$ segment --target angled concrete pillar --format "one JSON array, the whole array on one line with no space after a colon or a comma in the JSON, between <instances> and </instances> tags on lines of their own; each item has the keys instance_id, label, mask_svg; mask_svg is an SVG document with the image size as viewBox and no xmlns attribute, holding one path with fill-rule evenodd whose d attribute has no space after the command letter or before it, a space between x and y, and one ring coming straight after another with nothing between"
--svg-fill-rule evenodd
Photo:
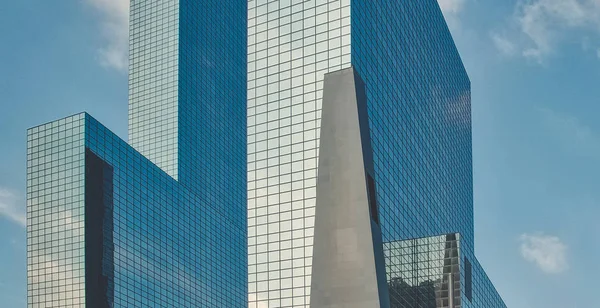
<instances>
[{"instance_id":1,"label":"angled concrete pillar","mask_svg":"<svg viewBox=\"0 0 600 308\"><path fill-rule=\"evenodd\" d=\"M314 243L310 303L311 308L376 308L389 307L389 300L378 217L373 176L373 168L364 85L352 67L326 75L324 80L316 203Z\"/></svg>"}]
</instances>

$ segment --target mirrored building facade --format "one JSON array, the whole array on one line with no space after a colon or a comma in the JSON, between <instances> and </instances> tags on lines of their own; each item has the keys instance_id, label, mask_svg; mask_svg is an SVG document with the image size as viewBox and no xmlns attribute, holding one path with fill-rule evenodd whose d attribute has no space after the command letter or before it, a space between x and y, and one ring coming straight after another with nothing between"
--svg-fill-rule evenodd
<instances>
[{"instance_id":1,"label":"mirrored building facade","mask_svg":"<svg viewBox=\"0 0 600 308\"><path fill-rule=\"evenodd\" d=\"M246 130L246 1L131 0L129 99L130 144L122 140L88 114L82 113L29 129L27 136L27 247L28 307L245 307L247 303Z\"/></svg>"},{"instance_id":2,"label":"mirrored building facade","mask_svg":"<svg viewBox=\"0 0 600 308\"><path fill-rule=\"evenodd\" d=\"M475 258L474 241L470 82L437 1L328 0L292 1L249 0L248 6L248 188L249 307L309 307L314 236L315 208L323 80L324 74L353 67L365 83L376 192L378 219L384 248L391 307L405 307L392 288L400 288L409 297L428 293L422 300L403 300L424 307L506 307ZM413 239L442 237L455 233L457 248L454 268L444 290L435 280L415 281L403 276L397 258L403 257L400 243ZM451 284L454 296L439 297L441 293L447 292Z\"/></svg>"},{"instance_id":3,"label":"mirrored building facade","mask_svg":"<svg viewBox=\"0 0 600 308\"><path fill-rule=\"evenodd\" d=\"M460 245L460 234L449 234L438 236L385 243L385 257L388 261L389 287L391 302L391 307L414 308L422 307L427 308L461 308ZM472 291L465 290L465 296L472 298Z\"/></svg>"},{"instance_id":4,"label":"mirrored building facade","mask_svg":"<svg viewBox=\"0 0 600 308\"><path fill-rule=\"evenodd\" d=\"M83 113L30 129L28 133L28 274L29 307L244 307L246 299L246 245L244 215L234 210L233 204L221 207L186 188L90 116Z\"/></svg>"},{"instance_id":5,"label":"mirrored building facade","mask_svg":"<svg viewBox=\"0 0 600 308\"><path fill-rule=\"evenodd\" d=\"M449 308L472 307L505 307L504 303L495 291L492 285L479 264L473 264L468 256L463 253L467 251L463 246L460 234L454 233L442 235L384 243L384 252L386 260L391 308Z\"/></svg>"}]
</instances>

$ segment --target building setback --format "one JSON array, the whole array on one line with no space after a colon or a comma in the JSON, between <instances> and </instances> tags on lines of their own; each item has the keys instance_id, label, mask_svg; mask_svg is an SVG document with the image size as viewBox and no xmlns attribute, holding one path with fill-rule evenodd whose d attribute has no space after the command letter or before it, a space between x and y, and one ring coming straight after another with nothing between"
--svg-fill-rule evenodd
<instances>
[{"instance_id":1,"label":"building setback","mask_svg":"<svg viewBox=\"0 0 600 308\"><path fill-rule=\"evenodd\" d=\"M27 136L27 245L28 307L246 307L247 301L246 134L246 1L186 0L131 0L130 24L129 111L129 145L89 115L82 113L29 129Z\"/></svg>"},{"instance_id":2,"label":"building setback","mask_svg":"<svg viewBox=\"0 0 600 308\"><path fill-rule=\"evenodd\" d=\"M390 307L506 307L475 257L474 242L470 81L436 0L387 1L383 0L336 0L280 1L250 0L248 4L248 205L249 307L310 307L315 237L324 235L315 234L315 213L320 212L318 201L319 158L324 80L325 74L352 68L364 83L372 159L372 180L366 180L367 189L375 192L369 195L370 214L381 233L383 255ZM327 304L319 298L319 308Z\"/></svg>"}]
</instances>

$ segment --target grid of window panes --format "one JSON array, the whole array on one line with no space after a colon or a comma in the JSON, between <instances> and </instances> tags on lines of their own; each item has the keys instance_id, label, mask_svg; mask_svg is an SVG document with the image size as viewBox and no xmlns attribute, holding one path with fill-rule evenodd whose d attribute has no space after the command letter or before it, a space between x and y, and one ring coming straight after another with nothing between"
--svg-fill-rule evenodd
<instances>
[{"instance_id":1,"label":"grid of window panes","mask_svg":"<svg viewBox=\"0 0 600 308\"><path fill-rule=\"evenodd\" d=\"M246 224L244 212L228 210L222 204L211 199L201 199L198 195L179 183L91 117L86 115L86 145L89 149L113 168L114 286L114 307L245 307L247 298ZM208 160L223 160L227 152L215 152ZM245 191L231 192L231 200L243 199ZM214 172L219 172L215 166Z\"/></svg>"},{"instance_id":2,"label":"grid of window panes","mask_svg":"<svg viewBox=\"0 0 600 308\"><path fill-rule=\"evenodd\" d=\"M387 262L386 267L387 269L391 308L461 308L461 284L460 265L461 261L460 248L460 239L458 233L446 235L384 243L384 252Z\"/></svg>"},{"instance_id":3,"label":"grid of window panes","mask_svg":"<svg viewBox=\"0 0 600 308\"><path fill-rule=\"evenodd\" d=\"M470 259L472 263L472 299L468 300L463 297L464 308L506 308L506 305L492 283L477 259L473 257Z\"/></svg>"},{"instance_id":4,"label":"grid of window panes","mask_svg":"<svg viewBox=\"0 0 600 308\"><path fill-rule=\"evenodd\" d=\"M472 244L461 239L461 254L462 258L461 269L461 284L463 292L463 297L462 302L463 308L506 308L504 302L475 256L474 251ZM471 287L470 293L466 285L469 279L466 277L468 270L465 268L467 260L471 266L470 289Z\"/></svg>"},{"instance_id":5,"label":"grid of window panes","mask_svg":"<svg viewBox=\"0 0 600 308\"><path fill-rule=\"evenodd\" d=\"M108 262L115 263L103 265L102 274L107 276L109 285L109 301L116 307L245 307L247 299L247 228L244 212L228 210L221 204L210 199L202 199L182 185L87 114L81 114L31 129L28 135L28 283L29 307L85 307L85 279L97 279L97 277L85 277L84 254L84 153L87 148L112 168L112 222L104 222L103 232L112 232L112 236L104 235L105 250L113 252ZM226 152L216 152L208 160L224 159ZM245 194L244 190L232 194L231 200L241 200Z\"/></svg>"},{"instance_id":6,"label":"grid of window panes","mask_svg":"<svg viewBox=\"0 0 600 308\"><path fill-rule=\"evenodd\" d=\"M178 69L179 11L179 0L132 0L130 4L129 63L129 140L132 146L176 179L178 175Z\"/></svg>"},{"instance_id":7,"label":"grid of window panes","mask_svg":"<svg viewBox=\"0 0 600 308\"><path fill-rule=\"evenodd\" d=\"M323 77L325 73L350 67L350 0L314 0L304 1L282 0L275 1L259 0L249 0L248 6L248 191L249 307L308 307L309 300L316 184L319 126Z\"/></svg>"},{"instance_id":8,"label":"grid of window panes","mask_svg":"<svg viewBox=\"0 0 600 308\"><path fill-rule=\"evenodd\" d=\"M471 133L470 82L436 0L385 1L381 0L352 0L352 64L365 82L373 151L381 227L384 243L456 232L460 232L463 254L474 260L473 247L473 197ZM495 298L501 302L488 280L485 289L474 287L474 291L489 292L475 296ZM477 307L493 307L490 303L480 302ZM485 275L481 270L474 267L474 275ZM387 265L393 261L386 258Z\"/></svg>"},{"instance_id":9,"label":"grid of window panes","mask_svg":"<svg viewBox=\"0 0 600 308\"><path fill-rule=\"evenodd\" d=\"M470 96L470 83L436 0L386 1L353 0L352 6L352 62L365 82L375 166L378 197L384 242L432 236L460 231L463 241L473 242L473 210Z\"/></svg>"},{"instance_id":10,"label":"grid of window panes","mask_svg":"<svg viewBox=\"0 0 600 308\"><path fill-rule=\"evenodd\" d=\"M33 308L60 307L85 307L84 252L84 156L83 148L84 139L84 124L82 116L75 116L29 129L27 136L27 251L28 307Z\"/></svg>"},{"instance_id":11,"label":"grid of window panes","mask_svg":"<svg viewBox=\"0 0 600 308\"><path fill-rule=\"evenodd\" d=\"M178 102L179 128L178 135L179 139L178 182L213 200L225 208L234 211L246 221L246 103L246 61L247 53L246 0L180 0L179 30L179 91ZM213 157L215 153L229 153L227 159L197 159L201 157ZM243 197L232 200L232 196Z\"/></svg>"}]
</instances>

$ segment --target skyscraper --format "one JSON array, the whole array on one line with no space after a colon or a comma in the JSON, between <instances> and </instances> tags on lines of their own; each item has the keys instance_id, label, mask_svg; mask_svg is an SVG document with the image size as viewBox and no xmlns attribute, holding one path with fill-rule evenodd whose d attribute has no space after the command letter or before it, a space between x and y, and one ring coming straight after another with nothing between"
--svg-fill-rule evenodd
<instances>
[{"instance_id":1,"label":"skyscraper","mask_svg":"<svg viewBox=\"0 0 600 308\"><path fill-rule=\"evenodd\" d=\"M397 292L399 285L435 293L435 283L443 284L436 289L457 292L459 296L427 297L425 301L443 307L506 307L474 256L474 241L470 82L436 0L385 1L381 0L338 0L280 1L252 0L248 2L248 201L249 297L250 307L309 307L313 258L314 231L324 74L352 67L364 82L372 156L377 225L381 233L390 307L411 307L409 303L426 305L405 297L415 292ZM403 244L411 240L438 244L440 237L455 236L461 248L450 248L429 262L410 259L410 249L405 249ZM406 265L418 268L420 264L432 269L423 275L430 280L412 279L405 273ZM451 259L459 273L438 267L446 252L459 254ZM436 245L425 251L440 252ZM460 276L459 287L455 286L455 279Z\"/></svg>"},{"instance_id":2,"label":"skyscraper","mask_svg":"<svg viewBox=\"0 0 600 308\"><path fill-rule=\"evenodd\" d=\"M131 0L129 97L130 145L122 140L88 114L78 114L29 129L27 138L27 251L28 307L245 307L247 300L246 177L245 173L246 57L246 1Z\"/></svg>"}]
</instances>

